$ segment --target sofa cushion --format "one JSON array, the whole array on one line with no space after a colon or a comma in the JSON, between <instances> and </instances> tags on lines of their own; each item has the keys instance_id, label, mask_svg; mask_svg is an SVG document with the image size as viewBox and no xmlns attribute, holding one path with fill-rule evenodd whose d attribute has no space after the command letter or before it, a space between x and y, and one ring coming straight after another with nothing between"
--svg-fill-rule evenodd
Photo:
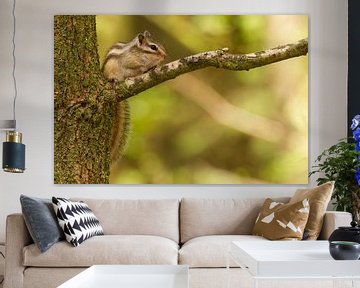
<instances>
[{"instance_id":1,"label":"sofa cushion","mask_svg":"<svg viewBox=\"0 0 360 288\"><path fill-rule=\"evenodd\" d=\"M78 246L88 239L95 236L103 235L103 230L101 226L99 221L91 210L86 203L79 201L71 201L67 199L63 198L56 197L52 197L53 206L60 226L63 230L65 235L65 239L74 246Z\"/></svg>"},{"instance_id":2,"label":"sofa cushion","mask_svg":"<svg viewBox=\"0 0 360 288\"><path fill-rule=\"evenodd\" d=\"M64 234L58 223L53 207L51 199L43 199L21 195L20 200L23 216L27 227L30 234L34 242L38 247L41 252L45 252L53 245L57 242L64 238Z\"/></svg>"},{"instance_id":3,"label":"sofa cushion","mask_svg":"<svg viewBox=\"0 0 360 288\"><path fill-rule=\"evenodd\" d=\"M303 236L304 231L309 215L309 203L308 198L295 203L289 203L285 204L268 198L265 201L263 206L260 211L252 232L253 235L262 236L270 240L301 240Z\"/></svg>"},{"instance_id":4,"label":"sofa cushion","mask_svg":"<svg viewBox=\"0 0 360 288\"><path fill-rule=\"evenodd\" d=\"M180 220L181 242L184 243L189 240L196 237L208 235L247 235L251 234L252 229L261 206L263 205L264 198L258 199L202 199L186 198L181 200L180 213ZM278 201L288 201L288 198L282 198Z\"/></svg>"},{"instance_id":5,"label":"sofa cushion","mask_svg":"<svg viewBox=\"0 0 360 288\"><path fill-rule=\"evenodd\" d=\"M316 240L319 236L323 225L323 221L326 210L331 198L334 187L334 181L330 181L319 186L313 188L307 189L298 189L290 200L290 203L294 203L302 200L306 198L309 199L310 207L309 217L305 229L305 234L304 240Z\"/></svg>"},{"instance_id":6,"label":"sofa cushion","mask_svg":"<svg viewBox=\"0 0 360 288\"><path fill-rule=\"evenodd\" d=\"M48 268L40 267L42 268L34 267L29 267L24 270L24 280L22 288L53 288L58 287L66 281L87 269L89 267L84 267L72 268L74 267L66 268L60 268L56 267Z\"/></svg>"},{"instance_id":7,"label":"sofa cushion","mask_svg":"<svg viewBox=\"0 0 360 288\"><path fill-rule=\"evenodd\" d=\"M226 267L227 263L227 258L230 247L232 241L269 241L264 238L259 236L245 235L215 235L213 236L203 236L191 239L183 245L179 251L179 264L183 265L187 265L198 268L213 267L217 268L222 267ZM229 265L232 267L240 267L235 262L231 260Z\"/></svg>"},{"instance_id":8,"label":"sofa cushion","mask_svg":"<svg viewBox=\"0 0 360 288\"><path fill-rule=\"evenodd\" d=\"M67 242L63 241L57 243L50 249L42 255L34 244L24 247L23 254L23 261L25 266L48 267L86 267L97 264L167 264L176 265L178 258L178 244L171 240L163 237L155 236L129 235L106 235L92 237L76 248Z\"/></svg>"},{"instance_id":9,"label":"sofa cushion","mask_svg":"<svg viewBox=\"0 0 360 288\"><path fill-rule=\"evenodd\" d=\"M84 201L98 218L102 226L105 235L152 235L165 237L178 242L179 240L179 199L141 199L137 200L125 199L84 199L76 198L73 200L80 200Z\"/></svg>"}]
</instances>

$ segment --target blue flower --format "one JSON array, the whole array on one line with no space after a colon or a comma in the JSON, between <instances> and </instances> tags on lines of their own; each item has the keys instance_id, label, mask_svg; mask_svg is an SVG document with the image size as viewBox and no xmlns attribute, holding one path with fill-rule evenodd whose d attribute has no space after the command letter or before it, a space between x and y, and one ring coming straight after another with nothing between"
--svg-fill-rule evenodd
<instances>
[{"instance_id":1,"label":"blue flower","mask_svg":"<svg viewBox=\"0 0 360 288\"><path fill-rule=\"evenodd\" d=\"M359 167L355 174L355 179L357 180L359 187L360 185L360 167Z\"/></svg>"},{"instance_id":2,"label":"blue flower","mask_svg":"<svg viewBox=\"0 0 360 288\"><path fill-rule=\"evenodd\" d=\"M360 115L358 114L352 119L352 123L351 128L353 131L353 136L356 142L355 150L358 152L360 152ZM360 166L355 173L355 178L359 186L360 186ZM357 155L358 160L360 160L360 154Z\"/></svg>"},{"instance_id":3,"label":"blue flower","mask_svg":"<svg viewBox=\"0 0 360 288\"><path fill-rule=\"evenodd\" d=\"M353 136L356 142L360 142L360 128L357 128L357 129L353 131Z\"/></svg>"},{"instance_id":4,"label":"blue flower","mask_svg":"<svg viewBox=\"0 0 360 288\"><path fill-rule=\"evenodd\" d=\"M352 120L352 122L351 129L354 130L357 128L360 123L360 115L356 115Z\"/></svg>"}]
</instances>

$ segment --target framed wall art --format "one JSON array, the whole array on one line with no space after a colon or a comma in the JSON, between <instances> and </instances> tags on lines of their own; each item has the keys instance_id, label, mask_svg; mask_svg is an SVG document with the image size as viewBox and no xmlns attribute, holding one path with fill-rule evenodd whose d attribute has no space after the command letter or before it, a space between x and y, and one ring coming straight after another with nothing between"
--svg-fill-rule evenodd
<instances>
[{"instance_id":1,"label":"framed wall art","mask_svg":"<svg viewBox=\"0 0 360 288\"><path fill-rule=\"evenodd\" d=\"M59 184L284 184L308 184L308 17L304 15L126 15L68 16L54 16L54 183Z\"/></svg>"}]
</instances>

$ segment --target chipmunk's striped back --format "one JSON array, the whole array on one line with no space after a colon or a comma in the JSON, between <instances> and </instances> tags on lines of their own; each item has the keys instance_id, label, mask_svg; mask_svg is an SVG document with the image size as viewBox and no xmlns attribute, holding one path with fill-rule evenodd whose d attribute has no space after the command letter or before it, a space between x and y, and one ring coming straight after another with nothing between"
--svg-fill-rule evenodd
<instances>
[{"instance_id":1,"label":"chipmunk's striped back","mask_svg":"<svg viewBox=\"0 0 360 288\"><path fill-rule=\"evenodd\" d=\"M127 43L123 43L119 42L113 45L109 50L107 54L102 68L105 77L110 80L115 81L124 81L126 78L140 75L156 67L166 57L166 51L162 45L153 41L149 32L145 31L144 33L140 33L131 41ZM130 109L128 101L124 100L118 104L113 124L112 133L110 154L111 165L117 162L126 146L129 132L130 122Z\"/></svg>"}]
</instances>

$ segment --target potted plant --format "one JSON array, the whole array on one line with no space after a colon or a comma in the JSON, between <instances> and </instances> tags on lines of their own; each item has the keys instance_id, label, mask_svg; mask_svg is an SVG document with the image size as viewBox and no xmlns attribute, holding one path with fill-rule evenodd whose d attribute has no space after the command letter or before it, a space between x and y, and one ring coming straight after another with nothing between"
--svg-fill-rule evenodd
<instances>
[{"instance_id":1,"label":"potted plant","mask_svg":"<svg viewBox=\"0 0 360 288\"><path fill-rule=\"evenodd\" d=\"M347 211L352 213L353 219L359 223L360 217L360 135L360 115L357 115L353 118L351 128L353 132L353 137L349 137L349 139L341 139L338 143L323 151L316 159L317 165L312 166L313 169L308 176L319 173L318 179L316 180L319 185L329 181L335 181L334 191L332 196L333 202L337 211Z\"/></svg>"}]
</instances>

